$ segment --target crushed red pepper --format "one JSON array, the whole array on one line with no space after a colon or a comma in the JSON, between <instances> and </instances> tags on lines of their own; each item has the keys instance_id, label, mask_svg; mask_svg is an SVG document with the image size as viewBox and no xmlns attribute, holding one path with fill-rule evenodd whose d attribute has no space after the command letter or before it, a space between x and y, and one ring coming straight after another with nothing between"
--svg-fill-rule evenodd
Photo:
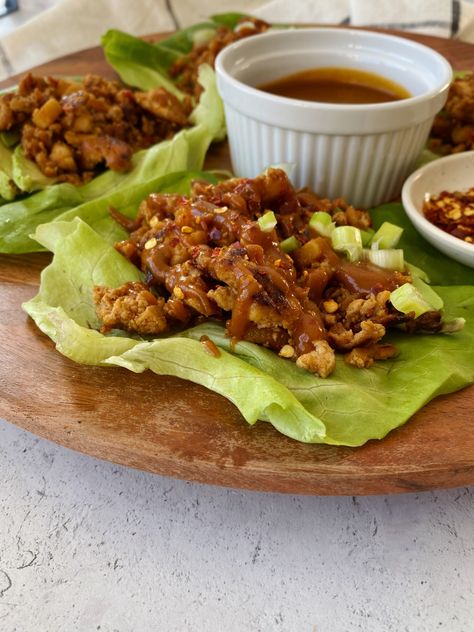
<instances>
[{"instance_id":1,"label":"crushed red pepper","mask_svg":"<svg viewBox=\"0 0 474 632\"><path fill-rule=\"evenodd\" d=\"M474 245L474 186L467 191L463 192L455 191L453 192L443 191L439 194L428 197L425 201L422 209L425 216L428 220L439 228L453 236Z\"/></svg>"}]
</instances>

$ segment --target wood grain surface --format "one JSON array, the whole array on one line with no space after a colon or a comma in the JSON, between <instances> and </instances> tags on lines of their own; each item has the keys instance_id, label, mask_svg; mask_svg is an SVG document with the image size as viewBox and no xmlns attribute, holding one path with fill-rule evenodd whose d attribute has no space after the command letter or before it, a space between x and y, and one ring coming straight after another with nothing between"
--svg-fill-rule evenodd
<instances>
[{"instance_id":1,"label":"wood grain surface","mask_svg":"<svg viewBox=\"0 0 474 632\"><path fill-rule=\"evenodd\" d=\"M406 424L381 441L371 441L360 449L300 444L279 434L267 423L259 422L253 427L248 426L234 406L222 397L198 385L175 378L157 376L150 372L137 375L120 368L98 368L75 364L56 352L51 341L37 329L21 308L21 303L36 294L41 270L52 258L46 253L14 256L0 255L0 416L40 436L93 456L156 473L213 484L256 490L309 494L348 495L394 493L474 484L474 387L435 400L421 410ZM36 69L40 73L75 75L92 72L113 78L114 73L106 64L100 48L94 48L46 64ZM451 40L411 35L407 37L429 45L445 55L455 69L474 69L474 46ZM226 147L221 145L211 152L207 166L228 166ZM14 77L2 86L15 82Z\"/></svg>"}]
</instances>

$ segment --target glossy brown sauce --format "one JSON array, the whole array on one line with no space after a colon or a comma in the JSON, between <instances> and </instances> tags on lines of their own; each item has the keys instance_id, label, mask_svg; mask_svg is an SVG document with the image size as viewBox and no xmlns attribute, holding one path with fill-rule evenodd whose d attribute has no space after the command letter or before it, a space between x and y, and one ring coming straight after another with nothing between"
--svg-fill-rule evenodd
<instances>
[{"instance_id":1,"label":"glossy brown sauce","mask_svg":"<svg viewBox=\"0 0 474 632\"><path fill-rule=\"evenodd\" d=\"M193 198L155 194L142 203L137 220L132 222L117 211L113 211L114 218L131 232L131 238L115 245L117 250L138 265L145 275L143 284L138 284L136 294L121 313L127 318L142 304L155 305L166 320L168 331L178 331L210 317L224 321L232 346L242 339L282 352L282 357L301 358L301 366L325 376L333 369L334 350L348 351L347 338L357 334L344 319L352 301L385 292L380 299L381 313L373 318L394 320L385 304L389 292L407 281L407 276L363 262L351 262L333 249L331 240L318 234L308 226L308 221L318 206L318 197L309 191L295 193L283 172L273 171L257 180L239 179L208 186L198 182ZM278 224L271 231L262 230L258 217L271 210L278 214ZM150 323L163 333L163 319L154 320L155 313L151 309L144 333L150 335ZM282 239L295 236L298 246L291 254L281 250ZM205 351L216 357L220 352L209 338L205 336L200 339ZM348 221L350 207L339 199L340 211ZM354 213L355 220L368 222L368 216L361 210ZM112 289L111 300L119 300L125 295ZM355 301L353 312L363 308L362 301ZM149 293L149 288L158 288L158 298ZM323 209L328 201L321 200ZM369 334L375 339L377 331Z\"/></svg>"},{"instance_id":2,"label":"glossy brown sauce","mask_svg":"<svg viewBox=\"0 0 474 632\"><path fill-rule=\"evenodd\" d=\"M192 215L200 218L200 225L206 228L216 242L235 240L236 251L243 250L244 260L238 251L232 271L238 290L231 316L227 324L229 334L233 342L244 339L252 321L251 312L263 291L270 293L282 319L293 331L292 343L298 355L314 350L314 341L326 339L324 323L317 304L320 300L327 286L334 280L350 291L365 296L385 289L391 291L400 285L399 274L368 263L351 263L334 251L329 240L323 237L315 237L322 260L327 262L326 267L311 269L303 286L297 285L296 274L292 259L281 250L273 232L262 232L256 222L249 222L246 216L228 208L220 213L214 213L203 204L193 204ZM183 297L198 307L200 313L209 316L218 315L214 304L207 295L207 286L201 278L192 279L186 274L181 265L169 266L174 243L191 239L191 235L182 234L177 226L169 226L170 233L174 238L167 242L158 241L149 249L143 249L141 253L142 269L148 270L155 280L165 285L170 293L177 290ZM189 320L189 308L183 305L181 314L176 312L179 302L175 306L175 317L184 323ZM245 263L245 257L255 265L252 273ZM214 349L207 349L210 353L214 353Z\"/></svg>"},{"instance_id":3,"label":"glossy brown sauce","mask_svg":"<svg viewBox=\"0 0 474 632\"><path fill-rule=\"evenodd\" d=\"M400 285L400 278L398 273L366 262L351 263L351 262L342 260L335 272L335 276L340 283L349 290L364 296L384 290L393 291Z\"/></svg>"},{"instance_id":4,"label":"glossy brown sauce","mask_svg":"<svg viewBox=\"0 0 474 632\"><path fill-rule=\"evenodd\" d=\"M408 98L412 95L402 86L380 75L352 68L324 67L326 68L315 68L298 72L258 86L259 89L279 96L309 101L320 102L350 104L365 104L389 102Z\"/></svg>"},{"instance_id":5,"label":"glossy brown sauce","mask_svg":"<svg viewBox=\"0 0 474 632\"><path fill-rule=\"evenodd\" d=\"M249 224L242 231L240 243L251 260L258 266L253 275L249 273L248 269L237 262L233 270L239 289L228 327L229 333L235 342L245 338L246 332L252 321L250 313L256 299L265 283L263 278L268 277L269 285L282 295L281 310L282 320L292 324L293 336L292 344L299 355L310 352L314 348L313 341L326 339L324 324L316 303L322 295L327 285L333 279L350 291L364 296L384 290L392 291L401 284L400 274L365 262L351 263L334 251L329 241L323 237L316 238L323 258L330 266L324 270L318 269L310 271L308 282L310 294L308 301L304 288L296 286L294 267L286 268L281 250L273 239L272 234L263 232L254 224Z\"/></svg>"},{"instance_id":6,"label":"glossy brown sauce","mask_svg":"<svg viewBox=\"0 0 474 632\"><path fill-rule=\"evenodd\" d=\"M377 266L368 262L351 262L339 255L333 250L329 240L323 237L317 237L318 243L325 260L329 262L332 269L329 277L327 271L319 274L314 274L310 281L313 294L321 296L326 286L334 275L338 282L350 291L364 296L384 290L394 291L402 282L398 272ZM318 268L310 274L319 272Z\"/></svg>"}]
</instances>

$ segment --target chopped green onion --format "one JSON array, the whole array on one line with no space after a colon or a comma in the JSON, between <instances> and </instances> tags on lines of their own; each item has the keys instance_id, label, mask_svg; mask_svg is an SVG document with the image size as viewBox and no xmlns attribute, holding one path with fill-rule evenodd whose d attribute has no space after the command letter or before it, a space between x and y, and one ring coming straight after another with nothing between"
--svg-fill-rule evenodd
<instances>
[{"instance_id":1,"label":"chopped green onion","mask_svg":"<svg viewBox=\"0 0 474 632\"><path fill-rule=\"evenodd\" d=\"M370 228L367 230L360 230L361 234L362 241L362 245L365 247L369 245L371 243L373 236L376 232L372 229Z\"/></svg>"},{"instance_id":2,"label":"chopped green onion","mask_svg":"<svg viewBox=\"0 0 474 632\"><path fill-rule=\"evenodd\" d=\"M216 28L205 28L195 31L191 36L194 46L200 46L205 44L210 41L212 37L216 34Z\"/></svg>"},{"instance_id":3,"label":"chopped green onion","mask_svg":"<svg viewBox=\"0 0 474 632\"><path fill-rule=\"evenodd\" d=\"M416 318L417 318L426 312L431 311L434 309L432 305L426 301L419 290L411 283L406 283L390 293L390 301L395 309L406 314L413 312Z\"/></svg>"},{"instance_id":4,"label":"chopped green onion","mask_svg":"<svg viewBox=\"0 0 474 632\"><path fill-rule=\"evenodd\" d=\"M309 222L310 228L316 231L321 235L326 237L330 237L336 225L332 222L332 218L330 214L325 212L314 212Z\"/></svg>"},{"instance_id":5,"label":"chopped green onion","mask_svg":"<svg viewBox=\"0 0 474 632\"><path fill-rule=\"evenodd\" d=\"M454 333L463 329L465 324L465 318L459 317L449 321L442 323L442 327L440 333Z\"/></svg>"},{"instance_id":6,"label":"chopped green onion","mask_svg":"<svg viewBox=\"0 0 474 632\"><path fill-rule=\"evenodd\" d=\"M405 262L405 269L409 272L412 277L417 277L421 279L427 283L430 283L430 279L426 272L420 268L411 263Z\"/></svg>"},{"instance_id":7,"label":"chopped green onion","mask_svg":"<svg viewBox=\"0 0 474 632\"><path fill-rule=\"evenodd\" d=\"M384 249L396 247L403 232L404 229L389 222L384 222L373 236L370 243L373 248L379 248Z\"/></svg>"},{"instance_id":8,"label":"chopped green onion","mask_svg":"<svg viewBox=\"0 0 474 632\"><path fill-rule=\"evenodd\" d=\"M266 213L257 219L260 229L264 232L270 232L274 229L277 224L277 220L273 211L270 210L265 212Z\"/></svg>"},{"instance_id":9,"label":"chopped green onion","mask_svg":"<svg viewBox=\"0 0 474 632\"><path fill-rule=\"evenodd\" d=\"M415 276L412 280L412 283L426 301L436 310L440 310L444 307L444 303L441 297L428 285L420 278Z\"/></svg>"},{"instance_id":10,"label":"chopped green onion","mask_svg":"<svg viewBox=\"0 0 474 632\"><path fill-rule=\"evenodd\" d=\"M295 250L300 247L300 243L296 237L295 236L291 236L286 239L280 242L280 247L285 253L289 253Z\"/></svg>"},{"instance_id":11,"label":"chopped green onion","mask_svg":"<svg viewBox=\"0 0 474 632\"><path fill-rule=\"evenodd\" d=\"M331 234L331 239L334 250L344 252L350 261L359 261L362 255L362 240L359 228L351 226L339 226L334 228Z\"/></svg>"},{"instance_id":12,"label":"chopped green onion","mask_svg":"<svg viewBox=\"0 0 474 632\"><path fill-rule=\"evenodd\" d=\"M363 254L363 258L380 267L401 272L405 269L403 249L387 249L383 250L373 249L364 249Z\"/></svg>"}]
</instances>

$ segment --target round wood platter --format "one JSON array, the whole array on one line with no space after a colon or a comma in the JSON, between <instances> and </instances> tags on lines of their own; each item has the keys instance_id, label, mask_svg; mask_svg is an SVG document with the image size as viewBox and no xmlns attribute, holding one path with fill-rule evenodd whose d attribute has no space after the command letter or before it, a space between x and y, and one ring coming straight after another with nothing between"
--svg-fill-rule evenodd
<instances>
[{"instance_id":1,"label":"round wood platter","mask_svg":"<svg viewBox=\"0 0 474 632\"><path fill-rule=\"evenodd\" d=\"M120 368L103 368L78 365L62 356L21 309L21 303L36 294L41 270L51 260L47 253L13 256L0 255L0 416L40 436L95 457L156 473L206 483L255 490L305 494L350 495L410 492L474 484L474 385L452 395L437 398L421 410L407 423L380 441L371 441L361 448L351 448L301 444L280 434L264 421L250 427L230 402L205 388L177 378L157 376L150 372L137 375ZM114 77L99 47L56 60L35 69L39 74L76 75L92 72ZM474 46L451 40L411 35L407 37L431 46L446 56L455 69L474 69ZM211 152L207 166L228 166L227 148L221 145Z\"/></svg>"}]
</instances>

